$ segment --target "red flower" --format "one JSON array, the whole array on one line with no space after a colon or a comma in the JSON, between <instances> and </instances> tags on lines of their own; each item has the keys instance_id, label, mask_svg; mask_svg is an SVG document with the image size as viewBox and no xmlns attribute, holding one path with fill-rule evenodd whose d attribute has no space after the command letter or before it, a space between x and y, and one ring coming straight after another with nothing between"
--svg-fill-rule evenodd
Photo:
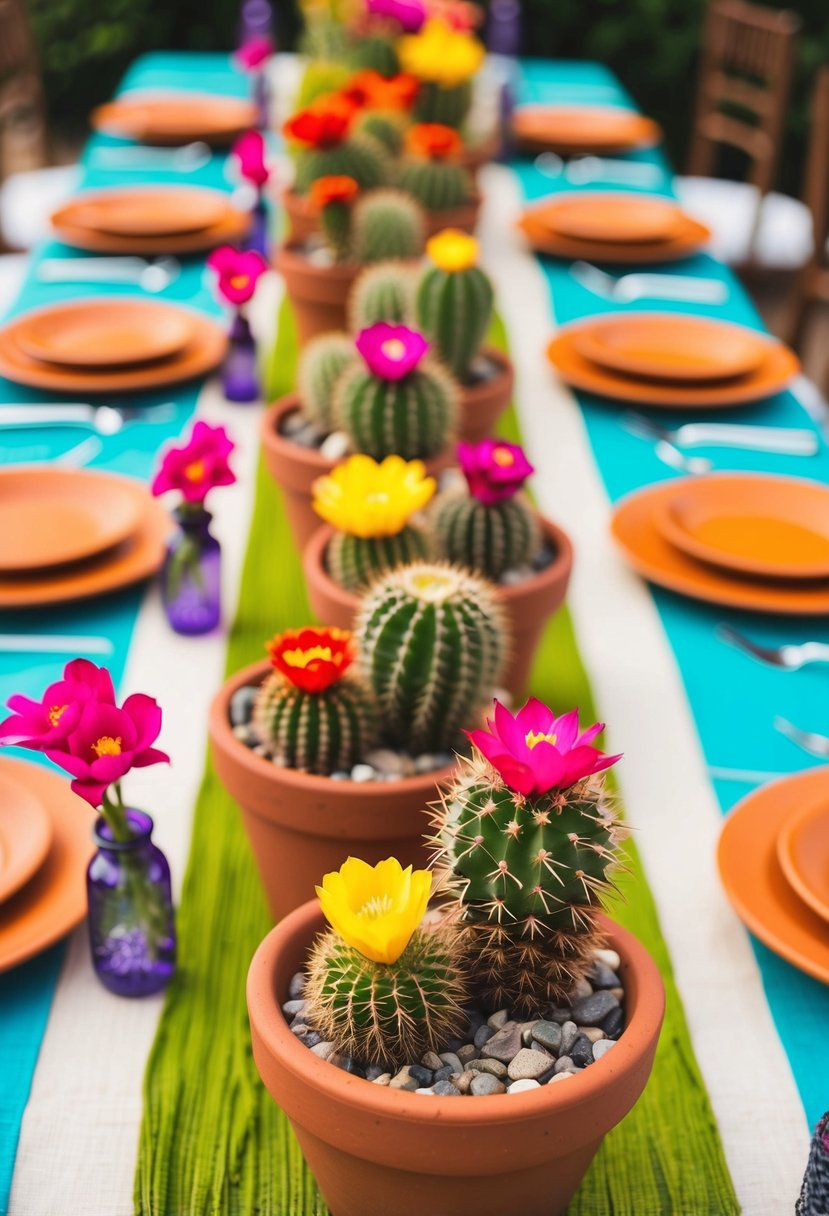
<instances>
[{"instance_id":1,"label":"red flower","mask_svg":"<svg viewBox=\"0 0 829 1216\"><path fill-rule=\"evenodd\" d=\"M458 133L446 125L435 123L422 123L411 128L406 136L406 148L409 153L422 158L437 160L455 159L461 153L462 141Z\"/></svg>"},{"instance_id":2,"label":"red flower","mask_svg":"<svg viewBox=\"0 0 829 1216\"><path fill-rule=\"evenodd\" d=\"M319 178L312 183L309 194L309 206L313 212L320 212L326 207L333 204L349 205L354 199L360 190L358 184L352 177L345 175L330 175Z\"/></svg>"},{"instance_id":3,"label":"red flower","mask_svg":"<svg viewBox=\"0 0 829 1216\"><path fill-rule=\"evenodd\" d=\"M356 111L354 103L343 95L334 93L322 96L305 109L298 112L289 118L282 127L286 137L312 148L331 148L344 141L348 136Z\"/></svg>"},{"instance_id":4,"label":"red flower","mask_svg":"<svg viewBox=\"0 0 829 1216\"><path fill-rule=\"evenodd\" d=\"M406 111L410 109L418 93L419 83L413 76L402 73L387 79L377 72L370 69L366 69L356 73L340 93L356 107L388 111Z\"/></svg>"},{"instance_id":5,"label":"red flower","mask_svg":"<svg viewBox=\"0 0 829 1216\"><path fill-rule=\"evenodd\" d=\"M287 681L302 691L310 693L322 693L342 678L355 659L351 633L341 629L318 627L307 627L299 630L289 630L278 635L267 644L273 667L283 675Z\"/></svg>"}]
</instances>

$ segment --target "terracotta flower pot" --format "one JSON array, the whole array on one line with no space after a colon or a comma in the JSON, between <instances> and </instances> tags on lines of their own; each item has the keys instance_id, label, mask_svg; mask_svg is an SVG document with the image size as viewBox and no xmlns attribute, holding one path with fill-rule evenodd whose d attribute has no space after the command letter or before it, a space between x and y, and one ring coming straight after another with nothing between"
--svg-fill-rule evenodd
<instances>
[{"instance_id":1,"label":"terracotta flower pot","mask_svg":"<svg viewBox=\"0 0 829 1216\"><path fill-rule=\"evenodd\" d=\"M473 234L476 228L482 203L482 195L476 190L468 202L458 207L428 212L424 212L427 238L447 228L452 228Z\"/></svg>"},{"instance_id":2,"label":"terracotta flower pot","mask_svg":"<svg viewBox=\"0 0 829 1216\"><path fill-rule=\"evenodd\" d=\"M493 435L498 419L510 403L513 391L514 375L512 362L502 351L490 346L485 346L482 353L500 368L498 374L491 379L468 386L461 386L460 405L460 438L469 442L476 442Z\"/></svg>"},{"instance_id":3,"label":"terracotta flower pot","mask_svg":"<svg viewBox=\"0 0 829 1216\"><path fill-rule=\"evenodd\" d=\"M495 587L496 598L504 611L510 638L510 652L500 683L517 697L526 693L532 663L546 623L564 601L572 567L573 549L567 534L543 516L541 522L544 535L554 548L557 555L550 565L520 585ZM303 555L303 565L312 609L324 624L347 629L352 627L359 601L357 595L344 589L330 577L326 567L325 551L334 529L326 525L317 529L306 544Z\"/></svg>"},{"instance_id":4,"label":"terracotta flower pot","mask_svg":"<svg viewBox=\"0 0 829 1216\"><path fill-rule=\"evenodd\" d=\"M319 221L317 213L311 210L308 197L299 194L292 188L282 190L279 200L288 218L289 224L287 235L289 242L301 244L307 240L319 230Z\"/></svg>"},{"instance_id":5,"label":"terracotta flower pot","mask_svg":"<svg viewBox=\"0 0 829 1216\"><path fill-rule=\"evenodd\" d=\"M319 333L346 329L346 304L351 287L360 269L356 264L349 263L321 266L313 264L299 247L289 243L278 245L275 255L275 268L283 276L287 293L295 313L300 348Z\"/></svg>"},{"instance_id":6,"label":"terracotta flower pot","mask_svg":"<svg viewBox=\"0 0 829 1216\"><path fill-rule=\"evenodd\" d=\"M238 804L255 855L272 914L276 921L304 902L325 873L337 869L350 853L374 864L390 856L422 868L429 862L430 851L423 838L429 829L428 804L436 798L436 784L448 781L454 766L392 783L339 781L282 768L249 749L233 735L229 714L230 700L239 688L260 683L271 668L267 659L242 670L224 684L212 702L208 721L213 760L219 779Z\"/></svg>"},{"instance_id":7,"label":"terracotta flower pot","mask_svg":"<svg viewBox=\"0 0 829 1216\"><path fill-rule=\"evenodd\" d=\"M499 132L494 132L485 138L477 140L473 143L464 146L459 158L460 164L469 171L477 186L479 172L482 167L497 157L501 147L501 138Z\"/></svg>"},{"instance_id":8,"label":"terracotta flower pot","mask_svg":"<svg viewBox=\"0 0 829 1216\"><path fill-rule=\"evenodd\" d=\"M288 239L290 244L300 245L318 232L320 227L318 214L311 210L307 197L298 194L292 189L286 189L281 196L281 202L289 221ZM482 201L482 195L476 190L472 198L462 206L433 212L425 213L427 236L431 236L445 228L456 228L466 232L473 233L477 224Z\"/></svg>"},{"instance_id":9,"label":"terracotta flower pot","mask_svg":"<svg viewBox=\"0 0 829 1216\"><path fill-rule=\"evenodd\" d=\"M611 1052L568 1081L523 1093L461 1098L420 1095L373 1085L315 1057L290 1031L281 1011L291 977L304 966L311 941L324 926L317 902L304 904L268 934L253 958L246 986L255 1063L270 1095L285 1112L333 1216L562 1216L604 1137L632 1108L649 1078L664 1012L664 989L655 962L632 935L604 917L601 922L610 944L620 954L629 1023Z\"/></svg>"},{"instance_id":10,"label":"terracotta flower pot","mask_svg":"<svg viewBox=\"0 0 829 1216\"><path fill-rule=\"evenodd\" d=\"M301 407L297 394L291 394L280 399L263 415L260 433L265 463L270 475L282 490L287 516L298 548L302 549L320 525L320 519L313 510L311 486L317 478L331 471L337 461L327 459L316 449L305 448L281 434L281 428L287 416ZM424 463L430 475L436 476L455 461L453 445Z\"/></svg>"}]
</instances>

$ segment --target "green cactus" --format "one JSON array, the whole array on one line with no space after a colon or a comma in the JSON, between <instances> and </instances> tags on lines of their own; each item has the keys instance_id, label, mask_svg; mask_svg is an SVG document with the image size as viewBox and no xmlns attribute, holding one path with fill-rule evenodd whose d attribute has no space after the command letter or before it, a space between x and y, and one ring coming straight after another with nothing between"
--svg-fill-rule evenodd
<instances>
[{"instance_id":1,"label":"green cactus","mask_svg":"<svg viewBox=\"0 0 829 1216\"><path fill-rule=\"evenodd\" d=\"M355 133L333 147L314 149L304 149L296 153L295 189L299 195L307 195L312 183L322 177L343 175L353 178L362 190L373 190L386 184L390 172L386 154L376 140L368 135Z\"/></svg>"},{"instance_id":2,"label":"green cactus","mask_svg":"<svg viewBox=\"0 0 829 1216\"><path fill-rule=\"evenodd\" d=\"M275 761L281 766L323 776L342 770L348 770L371 747L376 735L376 719L370 698L360 682L346 677L319 692L303 691L278 672L270 673L258 690L253 712L252 725L260 740L273 751Z\"/></svg>"},{"instance_id":3,"label":"green cactus","mask_svg":"<svg viewBox=\"0 0 829 1216\"><path fill-rule=\"evenodd\" d=\"M383 728L391 742L415 754L452 749L462 728L474 726L476 717L497 681L505 649L503 623L489 584L466 571L442 564L417 563L395 570L374 583L361 602L356 630L360 666L374 699Z\"/></svg>"},{"instance_id":4,"label":"green cactus","mask_svg":"<svg viewBox=\"0 0 829 1216\"><path fill-rule=\"evenodd\" d=\"M463 126L470 110L472 101L472 87L469 81L447 88L433 82L421 81L413 112L416 121L422 123L438 123L460 130Z\"/></svg>"},{"instance_id":5,"label":"green cactus","mask_svg":"<svg viewBox=\"0 0 829 1216\"><path fill-rule=\"evenodd\" d=\"M370 69L389 79L400 72L399 60L392 41L388 38L376 35L361 35L350 47L348 55L348 65L353 70Z\"/></svg>"},{"instance_id":6,"label":"green cactus","mask_svg":"<svg viewBox=\"0 0 829 1216\"><path fill-rule=\"evenodd\" d=\"M415 259L422 255L425 242L425 231L422 211L415 201L404 192L393 189L374 190L358 199L353 209L351 242L353 260L362 265L392 259Z\"/></svg>"},{"instance_id":7,"label":"green cactus","mask_svg":"<svg viewBox=\"0 0 829 1216\"><path fill-rule=\"evenodd\" d=\"M395 261L375 263L360 273L351 291L348 304L349 327L355 334L380 322L412 326L414 322L414 298L416 286L416 272L406 263Z\"/></svg>"},{"instance_id":8,"label":"green cactus","mask_svg":"<svg viewBox=\"0 0 829 1216\"><path fill-rule=\"evenodd\" d=\"M442 361L462 383L468 379L472 362L480 349L492 319L494 292L488 276L475 265L458 270L445 270L435 266L426 270L419 283L415 303L417 326L436 348Z\"/></svg>"},{"instance_id":9,"label":"green cactus","mask_svg":"<svg viewBox=\"0 0 829 1216\"><path fill-rule=\"evenodd\" d=\"M336 582L349 591L361 590L380 575L399 566L430 557L429 536L419 527L408 525L395 535L371 537L354 536L343 532L335 532L328 544L326 552L326 562L329 572Z\"/></svg>"},{"instance_id":10,"label":"green cactus","mask_svg":"<svg viewBox=\"0 0 829 1216\"><path fill-rule=\"evenodd\" d=\"M513 793L481 756L476 758L446 792L436 811L436 838L449 890L456 894L460 905L460 932L468 958L472 959L481 999L496 1009L508 1006L519 1014L535 1015L545 1004L561 1002L592 966L593 952L600 942L596 919L602 895L612 887L610 871L618 859L618 847L624 833L605 797L602 777L589 777L569 789L530 797Z\"/></svg>"},{"instance_id":11,"label":"green cactus","mask_svg":"<svg viewBox=\"0 0 829 1216\"><path fill-rule=\"evenodd\" d=\"M412 158L401 165L397 178L397 186L411 195L428 212L438 212L461 207L471 199L473 191L472 181L467 171L459 164L450 160Z\"/></svg>"},{"instance_id":12,"label":"green cactus","mask_svg":"<svg viewBox=\"0 0 829 1216\"><path fill-rule=\"evenodd\" d=\"M356 130L377 141L389 155L397 157L402 149L406 118L398 113L387 111L369 110L357 118Z\"/></svg>"},{"instance_id":13,"label":"green cactus","mask_svg":"<svg viewBox=\"0 0 829 1216\"><path fill-rule=\"evenodd\" d=\"M304 993L307 1018L324 1039L335 1043L337 1049L361 1061L393 1067L419 1060L426 1050L445 1050L445 1043L458 1034L466 1019L463 1008L468 996L468 985L458 957L456 939L445 933L417 930L397 962L386 964L373 962L329 931L317 939L310 956Z\"/></svg>"},{"instance_id":14,"label":"green cactus","mask_svg":"<svg viewBox=\"0 0 829 1216\"><path fill-rule=\"evenodd\" d=\"M452 440L457 412L457 389L455 383L443 368L427 359L408 375L396 382L377 378L359 359L346 369L337 381L334 404L335 416L340 427L349 435L354 449L382 461L387 455L397 454L408 460L434 456Z\"/></svg>"},{"instance_id":15,"label":"green cactus","mask_svg":"<svg viewBox=\"0 0 829 1216\"><path fill-rule=\"evenodd\" d=\"M334 429L333 408L334 387L343 370L354 358L353 342L348 335L338 332L330 332L315 337L306 345L300 355L297 372L297 390L304 412L322 431L329 432Z\"/></svg>"},{"instance_id":16,"label":"green cactus","mask_svg":"<svg viewBox=\"0 0 829 1216\"><path fill-rule=\"evenodd\" d=\"M431 517L439 555L451 562L465 565L496 582L506 570L527 565L538 552L541 542L541 531L537 514L525 498L518 496L499 503L485 504L464 491L448 491L435 502Z\"/></svg>"}]
</instances>

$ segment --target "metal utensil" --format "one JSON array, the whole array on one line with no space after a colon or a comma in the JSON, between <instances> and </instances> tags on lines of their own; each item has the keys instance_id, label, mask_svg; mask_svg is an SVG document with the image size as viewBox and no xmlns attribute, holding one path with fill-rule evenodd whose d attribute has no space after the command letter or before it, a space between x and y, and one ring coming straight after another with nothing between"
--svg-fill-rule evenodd
<instances>
[{"instance_id":1,"label":"metal utensil","mask_svg":"<svg viewBox=\"0 0 829 1216\"><path fill-rule=\"evenodd\" d=\"M93 162L101 166L121 170L134 170L142 172L157 170L169 170L182 173L195 172L211 162L212 154L210 147L202 141L194 141L177 147L131 144L97 147L92 154Z\"/></svg>"},{"instance_id":2,"label":"metal utensil","mask_svg":"<svg viewBox=\"0 0 829 1216\"><path fill-rule=\"evenodd\" d=\"M39 281L50 283L106 283L136 285L151 293L161 293L178 278L181 272L181 263L174 257L162 257L149 260L141 257L110 257L62 259L46 259L38 263L35 274Z\"/></svg>"},{"instance_id":3,"label":"metal utensil","mask_svg":"<svg viewBox=\"0 0 829 1216\"><path fill-rule=\"evenodd\" d=\"M581 260L573 263L569 272L581 285L594 294L617 303L627 303L646 298L698 303L719 304L726 302L729 292L727 284L720 280L687 276L636 272L625 274L617 278L590 263Z\"/></svg>"},{"instance_id":4,"label":"metal utensil","mask_svg":"<svg viewBox=\"0 0 829 1216\"><path fill-rule=\"evenodd\" d=\"M804 375L799 375L791 385L791 391L801 405L808 416L817 426L825 442L829 445L829 403L815 384Z\"/></svg>"},{"instance_id":5,"label":"metal utensil","mask_svg":"<svg viewBox=\"0 0 829 1216\"><path fill-rule=\"evenodd\" d=\"M138 407L129 407L70 402L40 403L0 404L0 427L33 428L48 426L81 426L93 430L99 435L106 437L116 434L126 426L139 422L155 424L171 420L176 414L176 403L172 402Z\"/></svg>"},{"instance_id":6,"label":"metal utensil","mask_svg":"<svg viewBox=\"0 0 829 1216\"><path fill-rule=\"evenodd\" d=\"M806 752L821 759L829 759L829 737L815 732L805 731L793 724L783 717L777 716L773 722L774 728Z\"/></svg>"},{"instance_id":7,"label":"metal utensil","mask_svg":"<svg viewBox=\"0 0 829 1216\"><path fill-rule=\"evenodd\" d=\"M584 185L601 182L641 187L645 188L657 185L663 180L662 170L654 164L588 156L576 157L566 162L562 157L553 152L544 152L535 157L534 166L546 176L555 179L563 177L573 185Z\"/></svg>"},{"instance_id":8,"label":"metal utensil","mask_svg":"<svg viewBox=\"0 0 829 1216\"><path fill-rule=\"evenodd\" d=\"M713 423L690 423L671 429L662 426L651 419L634 411L628 411L621 417L626 429L643 437L658 438L680 447L715 446L799 456L814 456L820 447L815 433L806 429L768 427L745 424Z\"/></svg>"},{"instance_id":9,"label":"metal utensil","mask_svg":"<svg viewBox=\"0 0 829 1216\"><path fill-rule=\"evenodd\" d=\"M708 458L696 456L687 456L669 439L663 437L650 428L639 426L634 415L630 419L626 414L621 421L623 426L631 435L654 442L654 452L658 459L670 467L693 476L705 474L712 470L713 464Z\"/></svg>"},{"instance_id":10,"label":"metal utensil","mask_svg":"<svg viewBox=\"0 0 829 1216\"><path fill-rule=\"evenodd\" d=\"M0 634L0 650L8 652L37 654L42 653L69 654L110 655L115 651L112 641L106 637L86 636L10 634Z\"/></svg>"},{"instance_id":11,"label":"metal utensil","mask_svg":"<svg viewBox=\"0 0 829 1216\"><path fill-rule=\"evenodd\" d=\"M716 636L725 643L763 663L785 671L797 671L810 664L829 664L829 644L813 641L798 644L787 644L777 647L766 647L753 642L730 625L721 624L716 627Z\"/></svg>"}]
</instances>

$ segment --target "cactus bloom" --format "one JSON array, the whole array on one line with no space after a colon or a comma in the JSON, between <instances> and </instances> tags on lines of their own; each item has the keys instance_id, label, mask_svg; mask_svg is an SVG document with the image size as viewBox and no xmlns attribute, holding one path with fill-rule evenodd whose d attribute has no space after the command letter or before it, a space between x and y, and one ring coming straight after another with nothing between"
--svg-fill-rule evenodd
<instances>
[{"instance_id":1,"label":"cactus bloom","mask_svg":"<svg viewBox=\"0 0 829 1216\"><path fill-rule=\"evenodd\" d=\"M416 97L419 86L417 81L411 76L404 73L388 78L371 69L363 69L352 76L340 93L357 107L374 110L387 111L406 111L410 109Z\"/></svg>"},{"instance_id":2,"label":"cactus bloom","mask_svg":"<svg viewBox=\"0 0 829 1216\"><path fill-rule=\"evenodd\" d=\"M476 266L479 256L479 244L475 238L458 229L447 228L438 233L426 242L426 254L438 269L448 273L460 272Z\"/></svg>"},{"instance_id":3,"label":"cactus bloom","mask_svg":"<svg viewBox=\"0 0 829 1216\"><path fill-rule=\"evenodd\" d=\"M241 251L230 246L222 246L213 251L207 259L207 264L217 275L217 292L228 303L239 306L249 301L254 293L259 279L269 268L261 254L253 250Z\"/></svg>"},{"instance_id":4,"label":"cactus bloom","mask_svg":"<svg viewBox=\"0 0 829 1216\"><path fill-rule=\"evenodd\" d=\"M406 149L409 154L426 160L452 160L458 157L463 147L461 138L453 128L439 123L421 123L414 126L407 132L405 142Z\"/></svg>"},{"instance_id":5,"label":"cactus bloom","mask_svg":"<svg viewBox=\"0 0 829 1216\"><path fill-rule=\"evenodd\" d=\"M453 88L465 83L481 68L485 53L482 44L468 33L456 30L440 18L430 18L418 33L405 36L399 40L397 49L402 69L420 80L434 83L444 88Z\"/></svg>"},{"instance_id":6,"label":"cactus bloom","mask_svg":"<svg viewBox=\"0 0 829 1216\"><path fill-rule=\"evenodd\" d=\"M354 343L372 375L387 381L399 381L416 369L429 348L429 343L421 334L404 326L381 322L360 331Z\"/></svg>"},{"instance_id":7,"label":"cactus bloom","mask_svg":"<svg viewBox=\"0 0 829 1216\"><path fill-rule=\"evenodd\" d=\"M395 20L406 34L417 33L425 23L427 15L426 6L419 0L366 0L366 10L369 15Z\"/></svg>"},{"instance_id":8,"label":"cactus bloom","mask_svg":"<svg viewBox=\"0 0 829 1216\"><path fill-rule=\"evenodd\" d=\"M79 658L71 661L65 666L62 679L48 686L39 702L18 693L10 697L7 704L13 714L0 724L0 744L12 744L35 750L42 750L62 745L77 725L84 706L89 701L115 705L115 696L111 676L107 669L98 667L86 659Z\"/></svg>"},{"instance_id":9,"label":"cactus bloom","mask_svg":"<svg viewBox=\"0 0 829 1216\"><path fill-rule=\"evenodd\" d=\"M485 439L476 444L461 442L457 445L458 462L468 484L471 495L485 505L490 506L509 500L520 490L527 479L535 471L520 446L496 439Z\"/></svg>"},{"instance_id":10,"label":"cactus bloom","mask_svg":"<svg viewBox=\"0 0 829 1216\"><path fill-rule=\"evenodd\" d=\"M533 797L555 790L565 790L586 777L609 768L621 758L621 754L608 756L590 744L605 726L598 722L580 733L577 709L558 717L538 699L531 698L514 716L496 698L492 718L487 720L488 730L466 731L469 739L501 776L508 788L522 795Z\"/></svg>"},{"instance_id":11,"label":"cactus bloom","mask_svg":"<svg viewBox=\"0 0 829 1216\"><path fill-rule=\"evenodd\" d=\"M326 874L316 890L323 913L336 934L365 957L380 964L392 964L400 958L424 916L431 891L432 874L425 870L413 871L411 864L404 870L397 858L389 858L372 867L358 858L349 857L337 871Z\"/></svg>"},{"instance_id":12,"label":"cactus bloom","mask_svg":"<svg viewBox=\"0 0 829 1216\"><path fill-rule=\"evenodd\" d=\"M319 97L306 108L291 116L283 125L283 133L288 138L312 148L319 149L335 147L347 138L356 112L355 103L342 94L330 93Z\"/></svg>"},{"instance_id":13,"label":"cactus bloom","mask_svg":"<svg viewBox=\"0 0 829 1216\"><path fill-rule=\"evenodd\" d=\"M259 188L268 182L270 172L265 162L265 142L261 132L254 130L249 130L240 136L233 145L232 154L236 159L241 177Z\"/></svg>"},{"instance_id":14,"label":"cactus bloom","mask_svg":"<svg viewBox=\"0 0 829 1216\"><path fill-rule=\"evenodd\" d=\"M359 186L355 179L347 175L326 175L315 180L311 185L309 193L309 207L314 212L320 212L330 205L339 204L346 206L350 205L356 197L359 191Z\"/></svg>"},{"instance_id":15,"label":"cactus bloom","mask_svg":"<svg viewBox=\"0 0 829 1216\"><path fill-rule=\"evenodd\" d=\"M406 461L396 455L390 455L379 463L368 455L355 454L339 465L328 475L318 478L313 485L313 505L317 514L340 531L356 537L369 538L395 536L401 532L413 514L422 509L432 497L436 488L435 479L425 476L425 465L419 460Z\"/></svg>"},{"instance_id":16,"label":"cactus bloom","mask_svg":"<svg viewBox=\"0 0 829 1216\"><path fill-rule=\"evenodd\" d=\"M322 693L340 680L354 661L354 653L351 633L342 629L317 627L307 627L297 630L287 630L273 638L267 646L273 667L290 683L304 692Z\"/></svg>"},{"instance_id":17,"label":"cactus bloom","mask_svg":"<svg viewBox=\"0 0 829 1216\"><path fill-rule=\"evenodd\" d=\"M151 485L152 493L157 496L172 490L180 491L186 503L202 503L210 489L223 485L233 484L236 478L229 464L229 457L235 446L223 427L213 427L202 421L197 421L194 425L189 438L183 446L169 448L164 454L158 471Z\"/></svg>"}]
</instances>

